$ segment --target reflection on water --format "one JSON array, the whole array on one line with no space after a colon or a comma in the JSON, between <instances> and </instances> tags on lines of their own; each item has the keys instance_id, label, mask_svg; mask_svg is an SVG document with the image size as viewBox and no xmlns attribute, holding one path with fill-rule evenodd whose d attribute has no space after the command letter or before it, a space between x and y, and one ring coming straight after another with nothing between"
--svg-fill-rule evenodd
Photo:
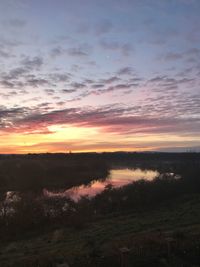
<instances>
[{"instance_id":1,"label":"reflection on water","mask_svg":"<svg viewBox=\"0 0 200 267\"><path fill-rule=\"evenodd\" d=\"M116 169L118 170L112 169L109 176L105 181L96 180L92 182L88 185L82 185L75 187L73 187L61 193L62 192L54 193L56 192L51 192L47 190L44 190L44 194L49 197L64 196L68 197L75 201L78 201L81 197L85 196L92 197L100 193L104 190L106 186L111 185L115 188L120 187L141 179L151 180L155 178L158 174L158 173L159 172L150 170L132 169Z\"/></svg>"}]
</instances>

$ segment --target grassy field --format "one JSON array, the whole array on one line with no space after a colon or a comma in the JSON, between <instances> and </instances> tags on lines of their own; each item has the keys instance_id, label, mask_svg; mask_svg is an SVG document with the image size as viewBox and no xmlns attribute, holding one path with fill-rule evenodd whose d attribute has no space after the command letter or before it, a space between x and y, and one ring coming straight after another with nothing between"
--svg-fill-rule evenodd
<instances>
[{"instance_id":1,"label":"grassy field","mask_svg":"<svg viewBox=\"0 0 200 267\"><path fill-rule=\"evenodd\" d=\"M196 263L191 263L190 258L174 255L173 250L168 258L165 253L157 257L156 252L152 250L150 259L146 256L146 263L142 261L142 256L140 257L132 252L134 245L137 250L141 243L144 248L148 242L147 250L152 249L153 244L159 246L163 245L167 247L169 240L177 243L180 238L182 247L184 243L191 246L196 246L200 254L198 246L200 244L199 240L200 234L200 195L194 194L182 196L172 201L168 201L149 211L125 213L123 214L112 213L103 218L98 218L95 222L91 222L79 231L67 228L58 228L37 237L29 237L20 241L5 243L1 243L0 252L0 262L2 267L13 266L17 267L30 266L56 266L59 261L66 260L70 266L120 266L120 248L125 247L130 249L130 258L124 266L133 266L128 263L133 261L133 254L134 254L135 266L148 266L148 260L152 260L154 253L157 260L152 266L200 266ZM180 250L185 250L183 246ZM157 263L159 257L159 264Z\"/></svg>"}]
</instances>

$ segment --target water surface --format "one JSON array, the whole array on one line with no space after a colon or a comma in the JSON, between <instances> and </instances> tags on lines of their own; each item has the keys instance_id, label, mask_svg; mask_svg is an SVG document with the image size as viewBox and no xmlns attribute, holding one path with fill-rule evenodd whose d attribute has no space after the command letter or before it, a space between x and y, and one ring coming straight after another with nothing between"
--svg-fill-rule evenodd
<instances>
[{"instance_id":1,"label":"water surface","mask_svg":"<svg viewBox=\"0 0 200 267\"><path fill-rule=\"evenodd\" d=\"M125 168L127 169L114 169L110 171L110 174L107 179L103 180L95 180L90 183L91 184L86 185L82 185L75 187L73 187L63 192L53 192L46 190L44 190L44 194L47 196L53 197L60 196L65 196L70 198L75 201L77 201L82 197L87 196L91 198L98 194L99 194L105 190L106 186L111 185L115 188L121 187L131 183L138 180L143 179L148 180L152 180L158 175L157 171L148 170L136 169L131 169Z\"/></svg>"}]
</instances>

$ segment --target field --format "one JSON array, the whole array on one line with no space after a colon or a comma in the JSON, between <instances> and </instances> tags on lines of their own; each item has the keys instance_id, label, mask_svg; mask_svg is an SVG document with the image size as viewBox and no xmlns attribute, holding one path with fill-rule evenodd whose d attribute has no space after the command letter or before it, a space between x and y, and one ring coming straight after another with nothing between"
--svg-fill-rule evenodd
<instances>
[{"instance_id":1,"label":"field","mask_svg":"<svg viewBox=\"0 0 200 267\"><path fill-rule=\"evenodd\" d=\"M69 161L57 160L56 166L63 164L72 170L72 165L81 164L82 169L93 175L97 173L97 179L102 174L106 175L110 168L125 165L130 167L142 165L146 168L159 169L160 175L153 181L139 181L118 189L110 187L106 188L104 192L90 200L86 197L75 203L68 199L58 198L46 200L41 193L41 184L32 191L22 186L20 193L20 201L15 207L15 212L13 216L2 212L1 225L0 266L15 266L19 267L34 266L67 266L116 266L200 266L200 211L199 154L179 154L179 159L175 156L166 154L156 155L115 154L97 155L73 155ZM46 163L50 161L55 163L55 159L44 158L37 159L29 158L29 165L34 159L34 167L38 162L44 166L56 167ZM5 164L28 160L23 158L5 159L1 163L1 171L5 169ZM4 209L3 195L8 188L13 186L11 178L8 184L4 183L2 191L2 204ZM74 180L75 184L91 181L85 173L81 180ZM54 213L50 215L44 212L44 206L50 208L54 208ZM175 175L168 174L172 170L182 177L177 180ZM63 178L61 183L56 186L56 190L63 187ZM68 206L67 210L62 209L66 201ZM76 168L74 166L74 178ZM68 186L72 184L70 179ZM64 186L68 185L66 180Z\"/></svg>"}]
</instances>

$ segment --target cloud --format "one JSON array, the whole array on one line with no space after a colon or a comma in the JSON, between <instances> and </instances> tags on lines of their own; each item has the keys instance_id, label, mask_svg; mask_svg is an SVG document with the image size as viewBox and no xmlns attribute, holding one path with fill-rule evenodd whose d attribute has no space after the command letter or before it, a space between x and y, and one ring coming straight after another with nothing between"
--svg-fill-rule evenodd
<instances>
[{"instance_id":1,"label":"cloud","mask_svg":"<svg viewBox=\"0 0 200 267\"><path fill-rule=\"evenodd\" d=\"M0 41L0 47L6 49L12 49L17 47L23 44L23 43L20 39L20 41L13 38L12 39L10 38L5 38L1 36Z\"/></svg>"},{"instance_id":2,"label":"cloud","mask_svg":"<svg viewBox=\"0 0 200 267\"><path fill-rule=\"evenodd\" d=\"M127 89L131 89L138 86L140 85L136 83L132 84L126 83L120 83L122 84L117 84L113 86L110 86L104 89L99 90L96 92L94 93L98 94L96 95L110 92L123 91L126 93L126 94L131 92L131 90L130 91L128 90L127 92Z\"/></svg>"},{"instance_id":3,"label":"cloud","mask_svg":"<svg viewBox=\"0 0 200 267\"><path fill-rule=\"evenodd\" d=\"M0 80L0 85L7 88L14 88L15 84L12 82L5 80Z\"/></svg>"},{"instance_id":4,"label":"cloud","mask_svg":"<svg viewBox=\"0 0 200 267\"><path fill-rule=\"evenodd\" d=\"M11 68L6 72L0 73L0 84L5 87L10 88L16 87L17 88L21 88L27 86L34 86L32 87L44 86L48 85L51 86L56 83L56 85L66 83L64 82L69 82L71 75L70 73L59 72L42 74L40 72L41 67L43 64L43 59L40 57L34 57L32 58L26 57L22 60L21 60L18 67Z\"/></svg>"},{"instance_id":5,"label":"cloud","mask_svg":"<svg viewBox=\"0 0 200 267\"><path fill-rule=\"evenodd\" d=\"M191 48L181 52L168 52L165 54L159 56L158 59L161 60L159 59L166 61L166 62L171 61L175 61L183 59L193 61L195 62L197 57L199 57L200 55L200 49L195 47L194 47L192 48Z\"/></svg>"},{"instance_id":6,"label":"cloud","mask_svg":"<svg viewBox=\"0 0 200 267\"><path fill-rule=\"evenodd\" d=\"M116 76L112 76L112 77L104 79L101 79L100 82L107 84L108 84L120 81L120 78Z\"/></svg>"},{"instance_id":7,"label":"cloud","mask_svg":"<svg viewBox=\"0 0 200 267\"><path fill-rule=\"evenodd\" d=\"M5 87L10 88L18 87L19 88L26 87L24 86L30 85L36 87L40 85L46 85L50 83L49 81L43 78L39 77L34 74L31 73L34 71L38 71L40 70L42 65L43 65L43 61L42 57L31 57L33 58L28 57L24 57L19 63L18 67L11 68L6 72L0 73L0 84Z\"/></svg>"},{"instance_id":8,"label":"cloud","mask_svg":"<svg viewBox=\"0 0 200 267\"><path fill-rule=\"evenodd\" d=\"M68 55L74 57L85 57L89 56L90 52L92 51L92 47L89 45L85 43L83 43L83 44L71 46L72 47L64 48L59 46L54 48L50 50L50 56L54 58L59 57L64 55Z\"/></svg>"},{"instance_id":9,"label":"cloud","mask_svg":"<svg viewBox=\"0 0 200 267\"><path fill-rule=\"evenodd\" d=\"M12 69L11 70L9 74L11 78L11 79L15 79L27 72L28 71L24 68L20 67Z\"/></svg>"},{"instance_id":10,"label":"cloud","mask_svg":"<svg viewBox=\"0 0 200 267\"><path fill-rule=\"evenodd\" d=\"M55 91L56 90L50 89L45 89L45 92L48 94L46 95L52 96L50 95L54 95Z\"/></svg>"},{"instance_id":11,"label":"cloud","mask_svg":"<svg viewBox=\"0 0 200 267\"><path fill-rule=\"evenodd\" d=\"M68 94L76 92L76 89L62 89L62 91L64 94Z\"/></svg>"},{"instance_id":12,"label":"cloud","mask_svg":"<svg viewBox=\"0 0 200 267\"><path fill-rule=\"evenodd\" d=\"M119 51L122 55L127 56L128 56L133 52L133 48L131 44L127 43L122 43L122 44L118 42L114 41L102 40L100 43L100 45L103 49L113 51Z\"/></svg>"},{"instance_id":13,"label":"cloud","mask_svg":"<svg viewBox=\"0 0 200 267\"><path fill-rule=\"evenodd\" d=\"M126 67L119 69L117 72L117 73L119 76L124 75L132 75L133 71L134 70L130 67Z\"/></svg>"},{"instance_id":14,"label":"cloud","mask_svg":"<svg viewBox=\"0 0 200 267\"><path fill-rule=\"evenodd\" d=\"M86 87L86 84L82 83L74 82L70 84L73 88L78 89Z\"/></svg>"},{"instance_id":15,"label":"cloud","mask_svg":"<svg viewBox=\"0 0 200 267\"><path fill-rule=\"evenodd\" d=\"M49 74L49 78L53 81L51 82L58 82L56 83L62 82L66 82L70 80L70 78L71 74L67 73L54 73L52 74L53 73Z\"/></svg>"},{"instance_id":16,"label":"cloud","mask_svg":"<svg viewBox=\"0 0 200 267\"><path fill-rule=\"evenodd\" d=\"M67 50L69 55L71 56L80 57L84 57L88 56L88 51L87 51L84 49L80 47L74 47L70 48Z\"/></svg>"},{"instance_id":17,"label":"cloud","mask_svg":"<svg viewBox=\"0 0 200 267\"><path fill-rule=\"evenodd\" d=\"M61 56L66 52L63 48L59 47L54 47L56 48L51 49L50 54L52 57L56 57Z\"/></svg>"},{"instance_id":18,"label":"cloud","mask_svg":"<svg viewBox=\"0 0 200 267\"><path fill-rule=\"evenodd\" d=\"M5 109L0 111L0 115L3 119L1 126L1 131L6 132L33 133L48 130L48 127L52 125L73 125L79 127L97 127L105 132L118 134L118 135L142 133L143 134L186 134L188 135L198 133L200 129L200 119L189 116L190 117L173 117L162 111L165 116L151 115L147 113L143 116L133 107L128 107L112 106L114 107L104 106L105 107L93 108L72 108L56 110L44 113L40 111L36 112L30 109L25 109L25 108L9 110ZM182 113L185 114L185 109Z\"/></svg>"},{"instance_id":19,"label":"cloud","mask_svg":"<svg viewBox=\"0 0 200 267\"><path fill-rule=\"evenodd\" d=\"M13 28L22 28L26 26L27 22L24 20L17 18L13 18L15 19L11 19L9 20L3 21L4 25L8 26L7 25Z\"/></svg>"},{"instance_id":20,"label":"cloud","mask_svg":"<svg viewBox=\"0 0 200 267\"><path fill-rule=\"evenodd\" d=\"M121 79L114 76L110 77L112 78L102 79L101 79L95 83L95 81L89 81L89 83L85 82L86 83L74 83L70 84L74 89L78 91L78 89L84 89L84 91L81 90L81 92L78 96L73 99L69 100L72 101L76 101L81 100L86 97L91 96L91 95L96 96L108 93L114 93L119 92L125 94L131 93L133 89L139 87L140 85L140 81L130 82L127 81L122 83L116 83L116 81L120 81Z\"/></svg>"},{"instance_id":21,"label":"cloud","mask_svg":"<svg viewBox=\"0 0 200 267\"><path fill-rule=\"evenodd\" d=\"M44 86L49 85L49 81L45 79L40 78L36 78L34 79L28 79L26 82L26 84L31 86L33 87Z\"/></svg>"},{"instance_id":22,"label":"cloud","mask_svg":"<svg viewBox=\"0 0 200 267\"><path fill-rule=\"evenodd\" d=\"M3 49L1 47L0 49L0 57L3 58L7 58L11 57L11 54Z\"/></svg>"},{"instance_id":23,"label":"cloud","mask_svg":"<svg viewBox=\"0 0 200 267\"><path fill-rule=\"evenodd\" d=\"M83 22L77 26L76 30L78 34L87 34L90 30L91 28L89 24L84 22L83 24Z\"/></svg>"},{"instance_id":24,"label":"cloud","mask_svg":"<svg viewBox=\"0 0 200 267\"><path fill-rule=\"evenodd\" d=\"M190 78L184 77L180 79L169 77L165 75L166 76L156 76L150 79L147 83L152 84L157 86L159 87L152 89L155 91L163 93L163 92L167 90L165 89L169 90L178 89L179 85L188 87L187 86L189 85L190 87L194 82L195 84L195 80L194 78Z\"/></svg>"},{"instance_id":25,"label":"cloud","mask_svg":"<svg viewBox=\"0 0 200 267\"><path fill-rule=\"evenodd\" d=\"M96 34L98 35L102 35L110 32L113 27L112 23L108 20L103 20L105 21L102 21L96 24L95 31Z\"/></svg>"},{"instance_id":26,"label":"cloud","mask_svg":"<svg viewBox=\"0 0 200 267\"><path fill-rule=\"evenodd\" d=\"M93 88L95 89L102 88L106 85L103 84L93 84L92 87Z\"/></svg>"},{"instance_id":27,"label":"cloud","mask_svg":"<svg viewBox=\"0 0 200 267\"><path fill-rule=\"evenodd\" d=\"M43 58L38 56L31 58L28 56L29 57L25 57L21 62L21 65L25 67L23 68L27 68L29 70L39 70L43 64L44 62L43 63Z\"/></svg>"},{"instance_id":28,"label":"cloud","mask_svg":"<svg viewBox=\"0 0 200 267\"><path fill-rule=\"evenodd\" d=\"M10 109L3 106L1 106L0 109L0 131L4 129L6 130L7 129L10 127L12 127L12 121L14 117L26 116L26 110L23 108L10 108Z\"/></svg>"},{"instance_id":29,"label":"cloud","mask_svg":"<svg viewBox=\"0 0 200 267\"><path fill-rule=\"evenodd\" d=\"M170 52L166 54L164 58L164 59L168 61L182 59L183 55L180 53L176 53Z\"/></svg>"}]
</instances>

